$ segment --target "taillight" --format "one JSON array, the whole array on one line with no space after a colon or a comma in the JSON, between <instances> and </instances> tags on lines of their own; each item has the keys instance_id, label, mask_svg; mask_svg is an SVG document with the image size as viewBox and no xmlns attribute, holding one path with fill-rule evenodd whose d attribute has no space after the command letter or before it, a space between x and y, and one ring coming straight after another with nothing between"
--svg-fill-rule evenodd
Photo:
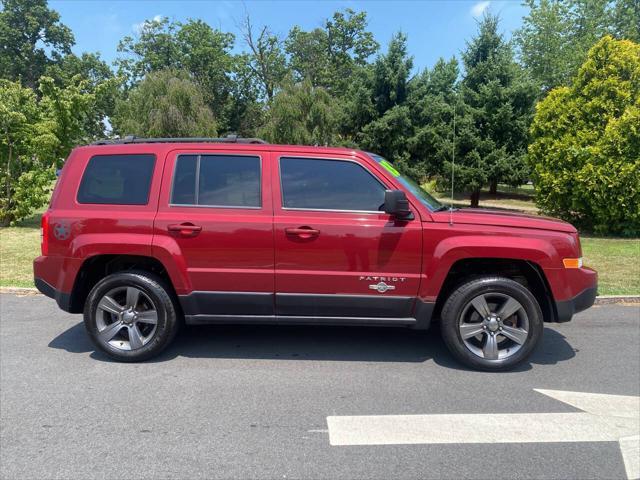
<instances>
[{"instance_id":1,"label":"taillight","mask_svg":"<svg viewBox=\"0 0 640 480\"><path fill-rule=\"evenodd\" d=\"M49 231L49 215L46 211L41 218L41 253L44 257L48 255Z\"/></svg>"}]
</instances>

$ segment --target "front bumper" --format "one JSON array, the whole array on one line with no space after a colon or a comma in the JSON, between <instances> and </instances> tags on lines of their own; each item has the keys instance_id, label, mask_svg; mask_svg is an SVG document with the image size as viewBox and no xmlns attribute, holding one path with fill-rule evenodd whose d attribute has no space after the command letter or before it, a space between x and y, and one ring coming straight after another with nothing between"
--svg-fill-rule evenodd
<instances>
[{"instance_id":1,"label":"front bumper","mask_svg":"<svg viewBox=\"0 0 640 480\"><path fill-rule=\"evenodd\" d=\"M555 301L556 315L556 322L566 322L570 321L573 315L589 308L594 304L597 293L597 285L586 289L571 299L562 301Z\"/></svg>"}]
</instances>

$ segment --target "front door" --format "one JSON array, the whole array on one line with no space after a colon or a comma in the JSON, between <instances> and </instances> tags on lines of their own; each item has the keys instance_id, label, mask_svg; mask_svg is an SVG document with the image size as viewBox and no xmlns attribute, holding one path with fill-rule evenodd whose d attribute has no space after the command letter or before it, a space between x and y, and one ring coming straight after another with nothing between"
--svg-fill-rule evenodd
<instances>
[{"instance_id":1,"label":"front door","mask_svg":"<svg viewBox=\"0 0 640 480\"><path fill-rule=\"evenodd\" d=\"M274 296L273 237L271 190L267 166L268 154L251 150L227 152L204 149L200 150L177 150L169 153L165 166L159 207L154 226L154 253L160 258L164 255L172 255L173 261L164 262L168 265L182 265L180 275L186 272L185 286L176 287L186 316L204 315L273 315Z\"/></svg>"},{"instance_id":2,"label":"front door","mask_svg":"<svg viewBox=\"0 0 640 480\"><path fill-rule=\"evenodd\" d=\"M282 155L273 153L273 176L280 181L274 183L275 281L276 295L276 313L283 316L306 317L356 317L374 322L379 317L406 319L411 316L420 281L422 240L420 220L416 211L414 220L398 221L381 211L385 190L390 187L373 173L365 162L351 157L320 158L296 155Z\"/></svg>"}]
</instances>

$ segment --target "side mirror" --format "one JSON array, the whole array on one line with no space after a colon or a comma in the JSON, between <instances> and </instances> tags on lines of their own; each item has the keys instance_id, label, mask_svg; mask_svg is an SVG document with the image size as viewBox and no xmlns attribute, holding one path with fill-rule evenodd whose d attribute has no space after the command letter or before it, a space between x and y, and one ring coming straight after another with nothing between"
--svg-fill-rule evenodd
<instances>
[{"instance_id":1,"label":"side mirror","mask_svg":"<svg viewBox=\"0 0 640 480\"><path fill-rule=\"evenodd\" d=\"M414 217L409 207L409 202L404 191L400 190L386 190L384 200L384 212L394 216L399 219L406 220L412 220Z\"/></svg>"}]
</instances>

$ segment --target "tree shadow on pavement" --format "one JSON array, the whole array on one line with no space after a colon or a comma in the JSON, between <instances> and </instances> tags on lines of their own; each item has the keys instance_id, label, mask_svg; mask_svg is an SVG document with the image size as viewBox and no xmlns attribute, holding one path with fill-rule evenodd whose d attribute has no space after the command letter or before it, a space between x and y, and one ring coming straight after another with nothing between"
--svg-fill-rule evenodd
<instances>
[{"instance_id":1,"label":"tree shadow on pavement","mask_svg":"<svg viewBox=\"0 0 640 480\"><path fill-rule=\"evenodd\" d=\"M386 362L424 362L431 359L439 365L449 368L466 369L454 360L442 342L437 324L427 332L396 328L364 327L294 326L274 326L229 325L225 326L191 326L183 328L174 342L166 351L147 362L160 362L169 361L177 357L202 358L337 361ZM575 351L561 333L546 327L541 344L528 361L518 367L516 371L530 370L532 364L553 364L575 357ZM102 361L113 361L104 354L95 350L81 322L60 334L49 343L49 347L76 353L93 352L90 357Z\"/></svg>"}]
</instances>

